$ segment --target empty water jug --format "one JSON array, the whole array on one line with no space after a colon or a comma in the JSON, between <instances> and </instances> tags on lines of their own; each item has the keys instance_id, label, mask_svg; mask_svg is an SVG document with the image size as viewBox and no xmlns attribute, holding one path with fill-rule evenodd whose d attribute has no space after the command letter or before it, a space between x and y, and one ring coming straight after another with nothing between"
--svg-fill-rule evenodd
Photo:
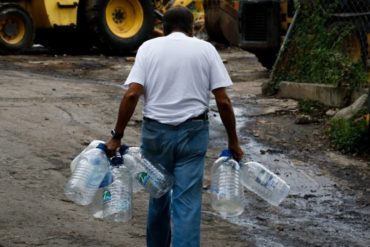
<instances>
[{"instance_id":1,"label":"empty water jug","mask_svg":"<svg viewBox=\"0 0 370 247\"><path fill-rule=\"evenodd\" d=\"M136 174L143 171L144 170L139 159L134 157L140 157L140 148L138 147L126 147L122 146L120 150L121 155L122 153L123 164L128 168L133 179L132 178L132 183L133 193L135 193L143 190L144 188L136 178Z\"/></svg>"},{"instance_id":2,"label":"empty water jug","mask_svg":"<svg viewBox=\"0 0 370 247\"><path fill-rule=\"evenodd\" d=\"M67 198L80 205L88 205L92 202L97 191L104 178L109 170L109 160L106 154L106 148L105 144L100 144L96 147L82 154L77 165L68 181L65 186L64 191Z\"/></svg>"},{"instance_id":3,"label":"empty water jug","mask_svg":"<svg viewBox=\"0 0 370 247\"><path fill-rule=\"evenodd\" d=\"M133 176L137 181L151 196L155 198L159 198L171 189L173 185L174 181L174 177L166 171L166 170L162 165L158 164L153 164L143 156L140 148L136 147L129 147L125 152L123 156L125 161L126 158L132 162L132 166L127 167L132 171ZM126 157L130 155L132 157Z\"/></svg>"},{"instance_id":4,"label":"empty water jug","mask_svg":"<svg viewBox=\"0 0 370 247\"><path fill-rule=\"evenodd\" d=\"M104 188L103 195L102 194L103 202L103 217L105 220L117 222L125 222L129 221L132 217L132 178L128 168L122 164L119 166L111 166L111 171L113 178L113 182Z\"/></svg>"},{"instance_id":5,"label":"empty water jug","mask_svg":"<svg viewBox=\"0 0 370 247\"><path fill-rule=\"evenodd\" d=\"M221 216L226 217L230 217L237 216L243 213L244 209L244 192L242 187L241 180L240 168L239 163L232 158L232 153L228 150L224 150L221 154L219 158L215 161L212 167L211 174L211 202L212 208L218 212Z\"/></svg>"},{"instance_id":6,"label":"empty water jug","mask_svg":"<svg viewBox=\"0 0 370 247\"><path fill-rule=\"evenodd\" d=\"M105 187L106 187L113 182L113 179L112 172L109 171L104 178L97 191L93 200L91 204L88 205L88 209L91 214L92 214L94 218L102 219L103 217L103 196Z\"/></svg>"},{"instance_id":7,"label":"empty water jug","mask_svg":"<svg viewBox=\"0 0 370 247\"><path fill-rule=\"evenodd\" d=\"M104 143L103 141L99 140L92 140L89 145L78 155L73 159L70 165L71 172L73 173L74 170L76 166L80 160L82 156L83 153L85 153L90 150L97 147L99 144Z\"/></svg>"},{"instance_id":8,"label":"empty water jug","mask_svg":"<svg viewBox=\"0 0 370 247\"><path fill-rule=\"evenodd\" d=\"M263 199L275 206L278 206L287 196L289 192L290 188L288 184L283 180L275 174L261 164L257 162L247 162L241 165L242 173L242 182L245 187L249 190L255 193Z\"/></svg>"}]
</instances>

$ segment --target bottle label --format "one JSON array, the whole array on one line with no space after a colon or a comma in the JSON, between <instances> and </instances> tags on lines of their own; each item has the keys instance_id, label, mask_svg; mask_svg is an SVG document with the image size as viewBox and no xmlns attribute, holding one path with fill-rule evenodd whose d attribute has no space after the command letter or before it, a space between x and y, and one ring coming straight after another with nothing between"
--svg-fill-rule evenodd
<instances>
[{"instance_id":1,"label":"bottle label","mask_svg":"<svg viewBox=\"0 0 370 247\"><path fill-rule=\"evenodd\" d=\"M266 188L267 189L273 191L276 186L278 182L274 177L274 176L270 174L263 170L262 170L257 177L255 181Z\"/></svg>"},{"instance_id":2,"label":"bottle label","mask_svg":"<svg viewBox=\"0 0 370 247\"><path fill-rule=\"evenodd\" d=\"M111 201L112 200L112 196L110 191L109 190L105 190L103 193L103 203L107 203Z\"/></svg>"},{"instance_id":3,"label":"bottle label","mask_svg":"<svg viewBox=\"0 0 370 247\"><path fill-rule=\"evenodd\" d=\"M137 178L140 184L141 184L145 187L148 182L148 181L150 177L146 172L141 172L137 174Z\"/></svg>"}]
</instances>

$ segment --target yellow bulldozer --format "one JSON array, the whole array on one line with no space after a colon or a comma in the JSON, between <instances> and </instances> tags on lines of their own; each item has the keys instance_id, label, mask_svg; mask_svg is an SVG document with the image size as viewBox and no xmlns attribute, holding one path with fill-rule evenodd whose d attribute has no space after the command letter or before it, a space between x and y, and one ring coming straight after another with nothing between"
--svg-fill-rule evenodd
<instances>
[{"instance_id":1,"label":"yellow bulldozer","mask_svg":"<svg viewBox=\"0 0 370 247\"><path fill-rule=\"evenodd\" d=\"M178 0L58 0L0 0L0 54L10 54L19 53L29 49L35 43L41 44L57 51L85 51L93 46L99 48L104 54L122 55L134 50L144 41L152 35L154 27L160 22L161 17L166 10L172 6L177 5L189 6L197 14L197 19L201 19L199 8L200 1Z\"/></svg>"}]
</instances>

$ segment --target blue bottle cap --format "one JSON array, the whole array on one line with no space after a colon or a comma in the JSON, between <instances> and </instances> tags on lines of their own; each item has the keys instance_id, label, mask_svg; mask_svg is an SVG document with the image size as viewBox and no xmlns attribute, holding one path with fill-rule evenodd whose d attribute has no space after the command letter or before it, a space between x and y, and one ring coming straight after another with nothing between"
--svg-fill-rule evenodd
<instances>
[{"instance_id":1,"label":"blue bottle cap","mask_svg":"<svg viewBox=\"0 0 370 247\"><path fill-rule=\"evenodd\" d=\"M96 148L103 150L105 153L107 150L107 146L103 143L99 143L97 147Z\"/></svg>"},{"instance_id":2,"label":"blue bottle cap","mask_svg":"<svg viewBox=\"0 0 370 247\"><path fill-rule=\"evenodd\" d=\"M233 157L233 155L230 149L225 149L220 153L219 157Z\"/></svg>"},{"instance_id":3,"label":"blue bottle cap","mask_svg":"<svg viewBox=\"0 0 370 247\"><path fill-rule=\"evenodd\" d=\"M123 164L123 160L122 156L115 156L111 158L110 161L110 165L116 167L118 167L122 165Z\"/></svg>"}]
</instances>

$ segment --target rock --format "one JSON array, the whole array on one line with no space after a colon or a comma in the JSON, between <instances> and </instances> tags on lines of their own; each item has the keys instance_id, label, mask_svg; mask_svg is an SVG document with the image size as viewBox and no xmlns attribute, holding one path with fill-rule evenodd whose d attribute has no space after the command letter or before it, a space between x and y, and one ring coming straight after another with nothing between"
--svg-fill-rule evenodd
<instances>
[{"instance_id":1,"label":"rock","mask_svg":"<svg viewBox=\"0 0 370 247\"><path fill-rule=\"evenodd\" d=\"M275 88L275 84L271 81L267 81L262 84L262 94L266 96L271 96L276 94L277 93L277 89Z\"/></svg>"},{"instance_id":2,"label":"rock","mask_svg":"<svg viewBox=\"0 0 370 247\"><path fill-rule=\"evenodd\" d=\"M351 105L338 111L333 118L336 119L342 118L343 119L349 119L352 117L366 104L368 96L367 94L364 94L361 96Z\"/></svg>"},{"instance_id":3,"label":"rock","mask_svg":"<svg viewBox=\"0 0 370 247\"><path fill-rule=\"evenodd\" d=\"M312 118L310 117L312 116L306 115L302 115L298 116L295 122L297 124L308 124L313 122Z\"/></svg>"},{"instance_id":4,"label":"rock","mask_svg":"<svg viewBox=\"0 0 370 247\"><path fill-rule=\"evenodd\" d=\"M326 113L326 115L331 117L335 115L337 112L337 111L333 109L329 109Z\"/></svg>"}]
</instances>

